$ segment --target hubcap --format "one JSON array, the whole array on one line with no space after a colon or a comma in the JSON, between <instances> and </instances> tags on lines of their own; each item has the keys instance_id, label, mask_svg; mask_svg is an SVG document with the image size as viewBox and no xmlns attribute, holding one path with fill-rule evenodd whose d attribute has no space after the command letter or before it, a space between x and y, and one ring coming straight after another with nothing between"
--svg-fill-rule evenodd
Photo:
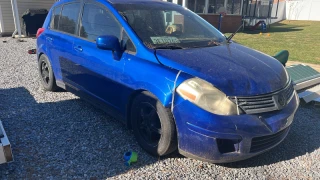
<instances>
[{"instance_id":1,"label":"hubcap","mask_svg":"<svg viewBox=\"0 0 320 180\"><path fill-rule=\"evenodd\" d=\"M158 143L161 137L161 126L159 117L156 110L151 104L147 103L143 103L143 104L140 110L139 124L139 130L140 134L143 138L149 145L156 146Z\"/></svg>"},{"instance_id":2,"label":"hubcap","mask_svg":"<svg viewBox=\"0 0 320 180\"><path fill-rule=\"evenodd\" d=\"M49 84L50 79L49 74L49 69L48 64L44 61L42 61L41 66L41 74L43 81L47 84Z\"/></svg>"}]
</instances>

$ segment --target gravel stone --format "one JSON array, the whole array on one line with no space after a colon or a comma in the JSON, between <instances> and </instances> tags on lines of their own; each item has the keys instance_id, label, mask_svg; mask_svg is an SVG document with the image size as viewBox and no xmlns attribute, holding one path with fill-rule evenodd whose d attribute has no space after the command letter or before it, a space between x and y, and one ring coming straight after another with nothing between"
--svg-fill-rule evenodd
<instances>
[{"instance_id":1,"label":"gravel stone","mask_svg":"<svg viewBox=\"0 0 320 180\"><path fill-rule=\"evenodd\" d=\"M109 178L116 179L233 179L320 179L320 109L311 104L301 105L295 117L291 130L286 138L281 144L270 151L256 157L240 162L224 164L212 164L183 157L177 153L161 159L149 155L141 149L135 140L131 131L125 128L120 122L72 94L64 91L52 93L44 91L41 87L37 68L36 55L28 55L26 51L36 47L36 39L26 38L23 43L8 37L2 37L0 43L0 120L2 120L13 149L14 163L0 165L0 179L88 179L92 180ZM122 158L124 153L130 150L138 152L138 162L129 167L125 165Z\"/></svg>"}]
</instances>

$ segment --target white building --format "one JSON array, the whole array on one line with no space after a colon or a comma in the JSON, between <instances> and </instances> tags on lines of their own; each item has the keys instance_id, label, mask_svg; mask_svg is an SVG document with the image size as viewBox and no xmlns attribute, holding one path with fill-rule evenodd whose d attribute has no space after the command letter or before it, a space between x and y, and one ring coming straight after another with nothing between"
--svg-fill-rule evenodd
<instances>
[{"instance_id":1,"label":"white building","mask_svg":"<svg viewBox=\"0 0 320 180\"><path fill-rule=\"evenodd\" d=\"M234 15L245 15L243 11L246 11L246 7L254 4L259 4L260 6L270 2L273 4L271 7L272 8L271 17L277 17L273 22L286 19L291 20L307 20L320 21L320 0L260 0L163 0L166 1L176 3L188 8L200 14L204 14L208 13L210 14L216 12L220 7L224 6L227 10L227 14ZM279 5L277 5L278 1L279 1ZM253 11L253 8L250 9Z\"/></svg>"},{"instance_id":2,"label":"white building","mask_svg":"<svg viewBox=\"0 0 320 180\"><path fill-rule=\"evenodd\" d=\"M289 0L287 1L286 2L286 19L291 20L307 20L320 21L320 0Z\"/></svg>"},{"instance_id":3,"label":"white building","mask_svg":"<svg viewBox=\"0 0 320 180\"><path fill-rule=\"evenodd\" d=\"M20 17L20 22L22 22L21 19L22 14L28 9L35 9L33 8L44 9L42 8L49 10L55 1L56 0L0 0L0 34L4 35L11 34L15 31L15 25L14 18L13 14L14 14L12 3L16 2L17 3L18 17Z\"/></svg>"}]
</instances>

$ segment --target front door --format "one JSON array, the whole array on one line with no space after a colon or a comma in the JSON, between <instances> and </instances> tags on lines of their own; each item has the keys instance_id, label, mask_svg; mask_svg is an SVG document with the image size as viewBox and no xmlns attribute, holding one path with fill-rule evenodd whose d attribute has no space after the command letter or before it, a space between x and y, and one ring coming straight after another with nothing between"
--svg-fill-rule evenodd
<instances>
[{"instance_id":1,"label":"front door","mask_svg":"<svg viewBox=\"0 0 320 180\"><path fill-rule=\"evenodd\" d=\"M83 9L82 16L80 20L79 32L80 38L78 38L74 41L73 48L76 54L77 58L73 59L73 66L67 69L73 83L80 89L112 106L116 109L124 109L119 105L123 104L121 101L123 95L128 94L129 89L119 83L124 76L123 71L125 63L125 52L120 60L116 60L113 58L113 54L111 50L104 50L98 49L95 42L97 37L101 35L113 35L121 39L120 34L122 29L119 23L107 9L102 5L95 3L85 3Z\"/></svg>"}]
</instances>

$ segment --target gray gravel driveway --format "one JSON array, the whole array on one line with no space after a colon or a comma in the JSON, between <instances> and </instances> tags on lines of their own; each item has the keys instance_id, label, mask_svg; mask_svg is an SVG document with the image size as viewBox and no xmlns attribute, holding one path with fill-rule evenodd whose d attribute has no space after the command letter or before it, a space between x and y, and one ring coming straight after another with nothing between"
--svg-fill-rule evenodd
<instances>
[{"instance_id":1,"label":"gray gravel driveway","mask_svg":"<svg viewBox=\"0 0 320 180\"><path fill-rule=\"evenodd\" d=\"M291 130L283 143L268 152L253 158L240 162L221 165L217 165L186 158L176 154L166 158L160 159L151 156L144 152L136 142L131 131L127 130L123 125L111 117L68 92L46 92L41 89L37 72L36 55L27 55L27 50L35 47L35 39L23 39L27 42L18 42L14 39L8 38L0 38L0 118L3 122L8 136L11 142L15 161L10 164L0 165L0 179L104 179L108 178L119 179L247 179L320 179L320 109L312 105L301 105L296 115ZM125 166L122 159L123 153L129 150L138 151L139 157L138 162L130 167ZM8 43L2 43L5 39Z\"/></svg>"}]
</instances>

